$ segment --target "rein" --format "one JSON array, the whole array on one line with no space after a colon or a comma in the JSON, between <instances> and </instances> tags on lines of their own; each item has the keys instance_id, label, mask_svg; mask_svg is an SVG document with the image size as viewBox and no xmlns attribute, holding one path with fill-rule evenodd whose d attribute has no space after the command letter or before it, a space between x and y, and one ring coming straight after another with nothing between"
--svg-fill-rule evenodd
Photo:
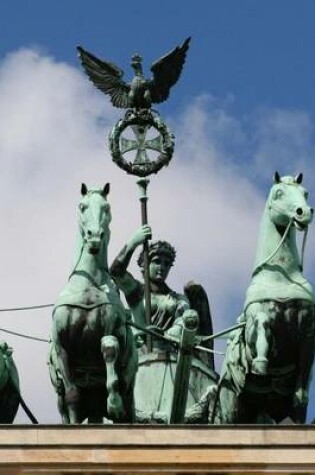
<instances>
[{"instance_id":1,"label":"rein","mask_svg":"<svg viewBox=\"0 0 315 475\"><path fill-rule=\"evenodd\" d=\"M76 263L75 264L72 271L71 270L70 274L68 278L68 282L72 276L73 276L76 271L77 267L79 264L83 253L84 247L84 243L83 241L81 248L79 256Z\"/></svg>"},{"instance_id":2,"label":"rein","mask_svg":"<svg viewBox=\"0 0 315 475\"><path fill-rule=\"evenodd\" d=\"M276 255L282 246L285 240L294 221L294 218L291 218L279 243L276 247L276 249L265 259L259 264L257 265L252 274L253 276Z\"/></svg>"},{"instance_id":3,"label":"rein","mask_svg":"<svg viewBox=\"0 0 315 475\"><path fill-rule=\"evenodd\" d=\"M308 232L308 226L304 231L303 241L302 245L301 256L301 270L303 270L304 261L305 249L307 240Z\"/></svg>"},{"instance_id":4,"label":"rein","mask_svg":"<svg viewBox=\"0 0 315 475\"><path fill-rule=\"evenodd\" d=\"M286 239L291 228L294 223L294 218L291 218L279 243L271 254L259 264L256 266L252 274L253 277L263 266L264 266L276 255L283 245L285 240ZM308 232L308 226L307 226L304 231L303 241L302 246L300 264L301 270L303 270L304 257L307 238ZM280 209L274 206L273 207L274 209L278 210Z\"/></svg>"}]
</instances>

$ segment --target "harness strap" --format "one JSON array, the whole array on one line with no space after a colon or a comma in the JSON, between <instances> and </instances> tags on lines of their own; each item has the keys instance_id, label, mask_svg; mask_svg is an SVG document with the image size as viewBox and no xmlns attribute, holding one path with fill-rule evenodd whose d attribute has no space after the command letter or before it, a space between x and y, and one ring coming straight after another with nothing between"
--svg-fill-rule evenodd
<instances>
[{"instance_id":1,"label":"harness strap","mask_svg":"<svg viewBox=\"0 0 315 475\"><path fill-rule=\"evenodd\" d=\"M306 244L308 233L308 226L304 231L303 241L302 245L301 258L301 269L303 272L304 258Z\"/></svg>"},{"instance_id":2,"label":"harness strap","mask_svg":"<svg viewBox=\"0 0 315 475\"><path fill-rule=\"evenodd\" d=\"M69 281L71 277L72 277L75 272L77 267L79 264L83 253L84 247L84 242L81 247L81 248L78 259L77 260L73 269L70 273L69 278L68 276L68 281Z\"/></svg>"},{"instance_id":3,"label":"harness strap","mask_svg":"<svg viewBox=\"0 0 315 475\"><path fill-rule=\"evenodd\" d=\"M294 218L291 218L286 228L282 238L281 240L274 251L265 259L259 264L257 265L252 274L252 277L277 254L279 250L282 246L285 240L294 221Z\"/></svg>"}]
</instances>

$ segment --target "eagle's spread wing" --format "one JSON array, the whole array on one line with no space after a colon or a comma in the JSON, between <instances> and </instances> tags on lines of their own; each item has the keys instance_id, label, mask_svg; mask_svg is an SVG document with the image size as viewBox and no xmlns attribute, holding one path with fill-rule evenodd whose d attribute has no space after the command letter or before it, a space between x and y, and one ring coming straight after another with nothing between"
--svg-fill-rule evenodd
<instances>
[{"instance_id":1,"label":"eagle's spread wing","mask_svg":"<svg viewBox=\"0 0 315 475\"><path fill-rule=\"evenodd\" d=\"M89 78L96 87L106 94L108 94L113 105L119 108L128 108L128 95L130 88L130 86L122 80L123 72L122 70L112 63L103 61L99 59L79 46L78 48L77 48L82 65Z\"/></svg>"},{"instance_id":2,"label":"eagle's spread wing","mask_svg":"<svg viewBox=\"0 0 315 475\"><path fill-rule=\"evenodd\" d=\"M154 63L152 64L151 69L153 77L149 84L152 102L155 103L159 103L164 101L168 98L170 89L177 81L181 73L189 46L190 37L185 40L181 46L178 46L169 53L162 57Z\"/></svg>"}]
</instances>

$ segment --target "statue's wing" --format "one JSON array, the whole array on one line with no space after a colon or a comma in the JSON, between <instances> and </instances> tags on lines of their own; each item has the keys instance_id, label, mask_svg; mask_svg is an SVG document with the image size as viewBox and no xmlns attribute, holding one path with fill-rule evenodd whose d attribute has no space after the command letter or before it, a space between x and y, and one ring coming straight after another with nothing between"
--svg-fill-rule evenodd
<instances>
[{"instance_id":1,"label":"statue's wing","mask_svg":"<svg viewBox=\"0 0 315 475\"><path fill-rule=\"evenodd\" d=\"M165 55L151 65L151 70L154 76L148 83L151 95L151 99L153 103L159 103L164 101L168 98L170 89L178 80L185 62L186 54L189 47L190 37L185 40L181 46L178 46L169 53Z\"/></svg>"},{"instance_id":2,"label":"statue's wing","mask_svg":"<svg viewBox=\"0 0 315 475\"><path fill-rule=\"evenodd\" d=\"M106 94L108 94L113 105L119 108L128 108L128 95L130 88L130 86L122 80L123 71L113 64L107 61L103 61L99 59L79 46L77 49L83 67L89 78L96 87Z\"/></svg>"},{"instance_id":3,"label":"statue's wing","mask_svg":"<svg viewBox=\"0 0 315 475\"><path fill-rule=\"evenodd\" d=\"M184 292L188 299L192 309L196 310L199 316L199 330L198 334L204 336L209 336L213 334L213 327L211 315L210 308L207 295L203 287L199 284L193 281L189 281L184 288ZM214 370L214 358L213 354L207 354L207 361L210 367ZM203 346L212 350L213 350L213 340L204 343Z\"/></svg>"}]
</instances>

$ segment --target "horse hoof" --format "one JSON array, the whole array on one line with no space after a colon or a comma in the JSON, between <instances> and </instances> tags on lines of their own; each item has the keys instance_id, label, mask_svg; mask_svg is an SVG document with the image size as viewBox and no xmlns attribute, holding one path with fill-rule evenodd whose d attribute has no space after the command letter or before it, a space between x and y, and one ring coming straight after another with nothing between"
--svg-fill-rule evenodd
<instances>
[{"instance_id":1,"label":"horse hoof","mask_svg":"<svg viewBox=\"0 0 315 475\"><path fill-rule=\"evenodd\" d=\"M109 396L107 402L107 413L109 418L115 422L116 421L122 420L124 416L124 410L123 403L122 399L119 394L115 393L117 394Z\"/></svg>"},{"instance_id":2,"label":"horse hoof","mask_svg":"<svg viewBox=\"0 0 315 475\"><path fill-rule=\"evenodd\" d=\"M251 372L258 375L266 375L268 370L268 358L258 357L253 360L252 365Z\"/></svg>"}]
</instances>

